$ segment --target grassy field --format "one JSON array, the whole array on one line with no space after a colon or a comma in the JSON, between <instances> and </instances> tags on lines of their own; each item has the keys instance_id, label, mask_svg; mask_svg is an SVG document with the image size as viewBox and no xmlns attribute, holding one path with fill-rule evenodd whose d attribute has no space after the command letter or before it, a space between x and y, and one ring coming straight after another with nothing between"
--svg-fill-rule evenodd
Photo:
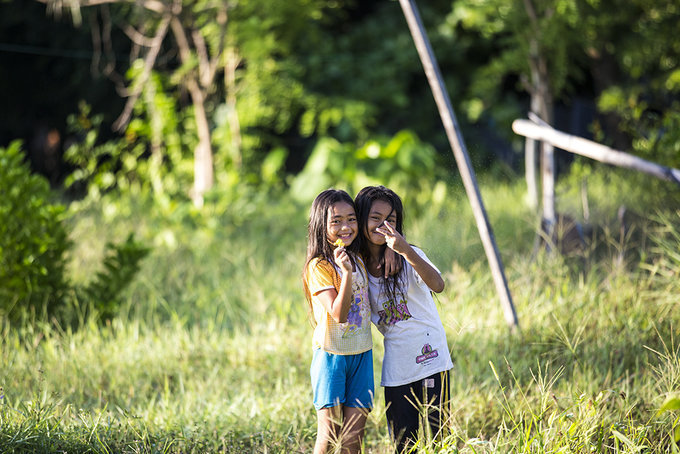
<instances>
[{"instance_id":1,"label":"grassy field","mask_svg":"<svg viewBox=\"0 0 680 454\"><path fill-rule=\"evenodd\" d=\"M123 239L131 230L153 249L127 293L122 314L104 327L85 320L81 329L43 325L17 329L3 325L0 347L0 452L263 452L310 452L316 429L308 371L311 354L311 330L299 281L305 251L307 206L279 196L240 194L209 203L201 214L185 206L156 207L108 202L76 212L69 224L75 241L70 274L84 283L100 264L105 241ZM523 183L482 183L482 193L502 256L521 327L520 333L509 333L463 190L455 189L442 207L417 209L407 206L406 237L425 250L443 272L448 287L437 299L454 360L451 410L442 439L430 445L424 436L417 452L566 452L678 452L673 440L679 414L673 399L680 389L680 359L677 336L680 323L680 205L672 187L660 184L642 195L633 176L602 173L588 176L590 221L598 225L597 242L573 258L534 250L536 216L525 207ZM380 388L368 423L365 453L390 453ZM563 178L558 187L558 209L581 219L580 177ZM615 218L621 203L653 222L638 222L631 233L621 240ZM379 384L382 353L380 334L374 334L375 379ZM668 411L659 411L669 398Z\"/></svg>"}]
</instances>

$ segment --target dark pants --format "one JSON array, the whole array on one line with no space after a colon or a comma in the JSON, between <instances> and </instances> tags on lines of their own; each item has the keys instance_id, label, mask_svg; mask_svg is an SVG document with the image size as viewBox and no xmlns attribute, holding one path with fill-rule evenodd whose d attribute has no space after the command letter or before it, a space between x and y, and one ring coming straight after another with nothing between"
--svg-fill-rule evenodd
<instances>
[{"instance_id":1,"label":"dark pants","mask_svg":"<svg viewBox=\"0 0 680 454\"><path fill-rule=\"evenodd\" d=\"M397 451L401 453L410 444L414 443L418 438L419 423L423 423L424 434L428 433L426 424L429 425L430 434L434 436L439 432L444 418L449 414L443 410L449 405L449 372L445 371L406 385L384 388L387 420L391 436L397 445Z\"/></svg>"}]
</instances>

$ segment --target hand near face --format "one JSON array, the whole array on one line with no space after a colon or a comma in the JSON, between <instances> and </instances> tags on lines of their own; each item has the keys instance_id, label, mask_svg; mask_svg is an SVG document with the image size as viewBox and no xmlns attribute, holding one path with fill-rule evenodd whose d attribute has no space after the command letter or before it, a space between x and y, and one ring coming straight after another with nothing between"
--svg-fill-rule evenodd
<instances>
[{"instance_id":1,"label":"hand near face","mask_svg":"<svg viewBox=\"0 0 680 454\"><path fill-rule=\"evenodd\" d=\"M345 247L337 247L333 252L334 254L335 262L343 271L347 273L351 273L352 269L352 263L348 254L346 251Z\"/></svg>"},{"instance_id":2,"label":"hand near face","mask_svg":"<svg viewBox=\"0 0 680 454\"><path fill-rule=\"evenodd\" d=\"M392 249L396 252L401 254L405 252L408 244L403 236L393 227L386 221L384 221L382 226L376 228L376 231L384 235L387 246Z\"/></svg>"}]
</instances>

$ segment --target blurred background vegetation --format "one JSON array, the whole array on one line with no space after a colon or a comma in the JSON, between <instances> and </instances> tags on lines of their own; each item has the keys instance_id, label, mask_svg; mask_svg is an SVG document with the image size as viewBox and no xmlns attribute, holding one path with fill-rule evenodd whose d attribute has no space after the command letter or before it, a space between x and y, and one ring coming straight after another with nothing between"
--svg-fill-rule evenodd
<instances>
[{"instance_id":1,"label":"blurred background vegetation","mask_svg":"<svg viewBox=\"0 0 680 454\"><path fill-rule=\"evenodd\" d=\"M4 119L0 127L0 147L22 151L31 174L48 180L52 202L75 208L87 203L109 203L123 210L131 197L167 214L191 209L182 206L190 201L199 209L207 200L220 210L233 210L252 194L288 194L304 204L326 187L339 185L353 194L365 184L382 183L400 192L417 215L424 206L438 206L461 185L436 109L397 1L295 0L274 4L267 0L231 1L74 1L44 0L28 2L0 1L0 84L8 88L2 98ZM675 1L569 0L552 1L440 0L420 4L422 17L444 76L476 173L509 182L523 173L522 139L513 135L509 124L532 109L563 131L593 139L669 167L680 167L680 46L671 38L680 17L680 8ZM574 156L557 151L558 175L567 174ZM16 191L19 203L33 191ZM58 291L51 297L60 298L69 292Z\"/></svg>"},{"instance_id":2,"label":"blurred background vegetation","mask_svg":"<svg viewBox=\"0 0 680 454\"><path fill-rule=\"evenodd\" d=\"M680 42L676 38L680 7L676 0L431 0L418 5L453 103L507 271L522 330L521 337L508 337L460 177L399 4L393 0L103 0L0 0L0 201L0 445L11 451L134 452L305 452L313 444L315 425L307 376L309 333L300 285L309 203L318 192L332 185L355 193L366 184L386 184L404 197L408 239L422 247L442 271L448 286L439 303L456 364L452 394L456 403L442 450L480 452L537 450L583 452L609 447L632 453L653 445L653 452L673 452L677 423L672 402L661 417L655 412L680 384L677 350L680 205L677 185L574 157L557 149L557 210L592 225L591 237L574 255L549 256L534 247L539 214L525 202L523 139L512 134L510 124L533 109L560 129L670 167L680 168ZM380 397L368 427L367 447L373 452L389 452ZM376 375L380 372L381 341L375 338Z\"/></svg>"},{"instance_id":3,"label":"blurred background vegetation","mask_svg":"<svg viewBox=\"0 0 680 454\"><path fill-rule=\"evenodd\" d=\"M20 138L33 169L47 177L55 188L69 187L70 197L80 197L92 183L99 189L139 187L160 197L190 195L194 152L204 138L202 128L205 120L216 183L223 187L243 183L269 186L288 185L302 170L331 152L345 173L327 165L317 178L353 180L364 165L381 180L387 170L362 162L395 156L408 168L412 160L420 170L451 178L455 169L432 97L397 1L296 0L277 5L263 1L103 2L46 0L27 2L3 0L0 27L1 84L11 88L2 99L5 120L0 127L0 146ZM540 58L549 86L546 99L555 128L606 143L665 165L678 167L678 92L680 88L679 46L671 38L680 14L676 1L568 0L555 1L437 0L418 5L478 172L501 166L505 172L521 170L520 143L510 130L511 120L526 116L535 85L532 66Z\"/></svg>"}]
</instances>

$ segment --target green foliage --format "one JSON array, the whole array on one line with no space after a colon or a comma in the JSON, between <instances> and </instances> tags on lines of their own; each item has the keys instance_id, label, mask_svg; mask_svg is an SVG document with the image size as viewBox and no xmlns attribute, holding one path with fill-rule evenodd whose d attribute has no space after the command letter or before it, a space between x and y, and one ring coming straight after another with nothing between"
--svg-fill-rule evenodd
<instances>
[{"instance_id":1,"label":"green foliage","mask_svg":"<svg viewBox=\"0 0 680 454\"><path fill-rule=\"evenodd\" d=\"M530 65L533 58L540 54L546 58L547 66L544 70L549 78L552 94L557 99L565 97L572 88L572 84L581 77L581 65L585 58L581 49L582 36L577 26L580 22L579 2L575 0L550 1L534 0L530 2L495 0L471 0L455 2L444 26L451 35L459 35L467 31L477 32L479 41L491 40L496 45L487 49L487 59L475 71L469 94L472 98L481 100L492 115L498 104L505 104L503 97L508 95L509 90L503 91L503 84L509 77L518 78L522 85L514 88L527 92L531 79ZM536 23L530 21L529 4L536 18ZM538 48L532 48L532 41L536 42Z\"/></svg>"},{"instance_id":2,"label":"green foliage","mask_svg":"<svg viewBox=\"0 0 680 454\"><path fill-rule=\"evenodd\" d=\"M102 322L109 321L114 317L119 314L123 292L129 285L136 275L140 268L140 263L148 254L151 249L134 240L134 234L130 234L124 243L119 244L107 243L103 265L104 269L98 272L91 281L83 290L86 302L90 305L98 320Z\"/></svg>"},{"instance_id":3,"label":"green foliage","mask_svg":"<svg viewBox=\"0 0 680 454\"><path fill-rule=\"evenodd\" d=\"M616 64L620 74L617 80L611 82L603 89L598 101L600 111L616 116L619 122L619 128L638 156L671 167L680 167L680 103L677 98L680 93L680 49L674 45L668 45L667 37L672 35L680 18L680 11L676 2L667 0L655 2L636 0L632 2L610 0L604 3L617 13L610 16L599 16L598 27L592 27L591 39L599 61L606 64ZM603 135L598 123L596 130L602 140L608 140ZM602 49L597 48L597 43L602 43Z\"/></svg>"},{"instance_id":4,"label":"green foliage","mask_svg":"<svg viewBox=\"0 0 680 454\"><path fill-rule=\"evenodd\" d=\"M65 181L65 186L85 189L89 198L96 201L105 193L114 189L121 193L138 194L148 191L161 206L167 203L169 197L186 198L186 188L190 186L193 172L192 154L183 152L191 147L182 145L182 140L190 142L195 135L187 134L180 140L181 127L175 111L176 105L163 92L158 84L159 89L148 104L137 106L141 116L134 118L127 127L125 137L104 141L100 139L102 116L98 114L92 115L90 106L81 102L79 114L69 116L69 127L81 140L72 144L66 151L63 158L75 168ZM147 111L155 112L155 116L146 121L142 115ZM160 83L157 77L152 80Z\"/></svg>"},{"instance_id":5,"label":"green foliage","mask_svg":"<svg viewBox=\"0 0 680 454\"><path fill-rule=\"evenodd\" d=\"M195 1L182 1L182 24L189 37L186 57L177 62L179 37L165 39L169 55L162 55L149 75L142 58L134 59L125 72L130 91L140 93L134 107L133 116L122 137L102 144L100 137L101 116L90 116L89 107L82 108L78 118L71 118L72 130L84 139L69 149L67 160L77 168L67 183L84 182L94 197L114 187L135 193L149 189L160 199L187 197L193 176L193 151L197 144L196 108L186 96L187 86L196 81L200 86L214 153L215 181L232 186L243 181L275 186L280 184L289 149L285 136L296 135L306 138L317 134L324 135L342 123L366 136L366 112L371 109L364 102L335 95L321 94L303 81L305 72L299 55L301 47L319 53L314 44L329 40L323 29L328 16L344 6L343 2L296 0L274 5L268 1L233 2ZM117 23L127 23L139 30L153 29L159 23L157 11L117 4L110 6ZM234 80L224 71L231 65L235 66ZM90 9L77 2L73 7L74 11Z\"/></svg>"},{"instance_id":6,"label":"green foliage","mask_svg":"<svg viewBox=\"0 0 680 454\"><path fill-rule=\"evenodd\" d=\"M634 86L626 89L616 86L607 89L599 99L599 106L602 111L615 114L621 119L620 128L631 140L634 154L665 166L676 168L680 167L680 110L680 102L676 101L667 102L663 99L675 99L680 92L680 85L674 85L671 81L672 75L667 78L664 88L659 89L657 100L649 99L649 93L643 90L641 86Z\"/></svg>"},{"instance_id":7,"label":"green foliage","mask_svg":"<svg viewBox=\"0 0 680 454\"><path fill-rule=\"evenodd\" d=\"M443 182L446 174L433 147L421 141L413 132L404 130L392 137L372 140L368 141L360 148L328 138L319 141L311 154L303 171L292 180L290 191L299 200L309 202L321 191L332 186L344 188L351 194L356 194L363 186L382 184L395 190L416 212L427 206L436 208L441 206L446 194L446 186Z\"/></svg>"},{"instance_id":8,"label":"green foliage","mask_svg":"<svg viewBox=\"0 0 680 454\"><path fill-rule=\"evenodd\" d=\"M680 410L680 398L676 393L667 397L659 410L659 413L667 412L671 412L675 411ZM674 443L676 448L680 442L680 417L676 417L673 423L673 428L670 434L671 439Z\"/></svg>"},{"instance_id":9,"label":"green foliage","mask_svg":"<svg viewBox=\"0 0 680 454\"><path fill-rule=\"evenodd\" d=\"M5 317L14 322L27 318L50 316L63 308L63 300L69 287L65 274L66 257L70 244L63 222L65 210L63 206L52 201L48 182L42 177L31 173L25 161L20 142L15 141L6 148L0 148L0 319Z\"/></svg>"},{"instance_id":10,"label":"green foliage","mask_svg":"<svg viewBox=\"0 0 680 454\"><path fill-rule=\"evenodd\" d=\"M132 234L121 244L107 243L102 265L104 269L91 278L90 283L83 287L73 286L66 270L68 255L72 250L73 244L68 235L65 223L67 214L64 206L50 202L52 195L48 184L43 177L33 174L23 160L23 153L19 142L13 142L7 149L0 148L0 193L4 195L0 200L0 318L5 318L21 326L24 322L54 315L59 322L78 319L71 304L74 289L87 314L91 308L100 321L108 320L118 314L122 300L123 291L134 279L140 267L141 261L150 250L134 239ZM105 238L106 232L102 232L100 238Z\"/></svg>"},{"instance_id":11,"label":"green foliage","mask_svg":"<svg viewBox=\"0 0 680 454\"><path fill-rule=\"evenodd\" d=\"M230 12L229 44L241 64L236 72L235 87L226 88L236 95L236 108L241 132L243 164L242 177L248 181L269 184L271 172L260 165L270 153L275 153L277 163L281 154L305 153L308 142L331 136L341 141L366 140L374 123L376 108L366 97L356 96L345 88L353 86L367 88L357 77L357 71L347 65L356 63L349 58L349 54L337 55L334 43L338 38L330 29L344 18L345 1L331 2L324 0L277 2L259 1L239 2ZM226 112L233 108L222 102L216 109L214 134L224 138L231 138ZM230 140L215 140L216 147L228 156ZM228 164L228 159L217 157Z\"/></svg>"}]
</instances>

